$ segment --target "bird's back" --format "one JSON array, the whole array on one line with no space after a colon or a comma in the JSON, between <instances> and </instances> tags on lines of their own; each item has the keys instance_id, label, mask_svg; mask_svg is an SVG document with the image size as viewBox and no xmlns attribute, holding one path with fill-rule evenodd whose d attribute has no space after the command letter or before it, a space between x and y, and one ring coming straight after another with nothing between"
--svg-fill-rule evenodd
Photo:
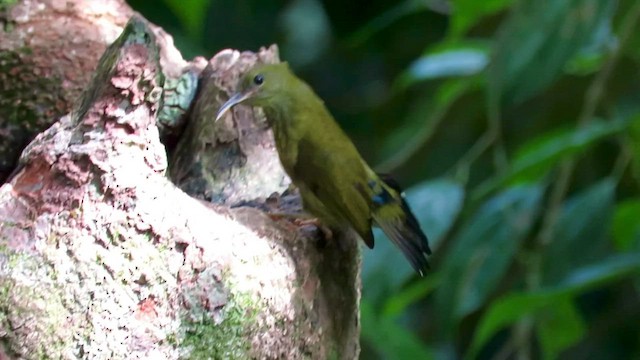
<instances>
[{"instance_id":1,"label":"bird's back","mask_svg":"<svg viewBox=\"0 0 640 360\"><path fill-rule=\"evenodd\" d=\"M362 191L366 186L367 167L356 148L333 119L324 106L320 103L321 108L303 114L315 114L314 119L301 119L307 126L306 130L298 143L298 153L296 166L290 175L295 184L301 188L301 193L307 207L313 207L317 203L316 199L322 203L323 207L306 209L314 214L331 222L340 222L332 225L343 227L349 226L355 230L369 246L373 246L373 239L371 231L371 201Z\"/></svg>"}]
</instances>

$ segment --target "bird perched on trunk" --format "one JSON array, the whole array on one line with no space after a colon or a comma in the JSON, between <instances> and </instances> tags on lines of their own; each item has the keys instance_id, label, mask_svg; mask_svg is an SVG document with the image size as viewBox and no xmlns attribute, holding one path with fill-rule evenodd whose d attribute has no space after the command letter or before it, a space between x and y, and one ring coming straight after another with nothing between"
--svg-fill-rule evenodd
<instances>
[{"instance_id":1,"label":"bird perched on trunk","mask_svg":"<svg viewBox=\"0 0 640 360\"><path fill-rule=\"evenodd\" d=\"M370 249L374 246L372 223L380 227L391 240L404 254L416 271L423 275L428 267L427 255L431 254L427 239L402 196L400 188L392 180L379 177L365 162L351 141L341 129L320 99L308 85L291 71L287 63L257 65L243 76L239 83L238 90L218 111L216 120L220 119L233 106L240 103L263 108L269 124L273 130L277 150L283 167L302 196L303 208L332 229L343 230L350 227L356 231Z\"/></svg>"}]
</instances>

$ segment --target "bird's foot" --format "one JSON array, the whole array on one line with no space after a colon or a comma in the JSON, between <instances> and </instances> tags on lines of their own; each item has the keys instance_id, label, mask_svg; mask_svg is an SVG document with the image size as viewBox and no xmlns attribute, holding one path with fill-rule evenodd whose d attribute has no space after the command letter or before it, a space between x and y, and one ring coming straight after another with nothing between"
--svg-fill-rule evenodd
<instances>
[{"instance_id":1,"label":"bird's foot","mask_svg":"<svg viewBox=\"0 0 640 360\"><path fill-rule=\"evenodd\" d=\"M293 220L297 226L302 227L311 225L314 226L322 233L324 240L329 240L333 239L333 231L318 218L298 218Z\"/></svg>"},{"instance_id":2,"label":"bird's foot","mask_svg":"<svg viewBox=\"0 0 640 360\"><path fill-rule=\"evenodd\" d=\"M272 220L276 221L285 220L289 220L295 223L295 222L299 220L312 219L310 215L302 213L297 213L277 212L271 212L267 214Z\"/></svg>"},{"instance_id":3,"label":"bird's foot","mask_svg":"<svg viewBox=\"0 0 640 360\"><path fill-rule=\"evenodd\" d=\"M308 214L302 213L269 213L268 215L272 220L277 221L284 220L288 220L292 223L298 228L309 226L315 226L320 232L324 241L333 239L333 231L319 219Z\"/></svg>"}]
</instances>

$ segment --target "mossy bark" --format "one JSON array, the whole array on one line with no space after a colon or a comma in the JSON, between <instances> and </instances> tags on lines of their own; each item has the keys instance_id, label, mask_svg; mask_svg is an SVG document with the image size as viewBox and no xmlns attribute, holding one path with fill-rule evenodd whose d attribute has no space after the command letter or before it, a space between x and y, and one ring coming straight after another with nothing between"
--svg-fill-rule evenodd
<instances>
[{"instance_id":1,"label":"mossy bark","mask_svg":"<svg viewBox=\"0 0 640 360\"><path fill-rule=\"evenodd\" d=\"M0 188L0 358L145 358L295 359L354 358L358 357L359 245L351 239L321 240L312 228L299 229L288 221L274 222L265 212L275 209L299 210L299 202L278 162L269 128L260 119L260 112L240 107L233 120L213 124L213 115L241 73L257 61L277 61L277 49L271 48L256 54L224 51L207 63L199 58L188 64L175 51L168 36L139 17L131 19L118 39L103 54L90 81L73 109L27 146L11 179ZM189 196L166 177L169 151L174 180L194 196Z\"/></svg>"}]
</instances>

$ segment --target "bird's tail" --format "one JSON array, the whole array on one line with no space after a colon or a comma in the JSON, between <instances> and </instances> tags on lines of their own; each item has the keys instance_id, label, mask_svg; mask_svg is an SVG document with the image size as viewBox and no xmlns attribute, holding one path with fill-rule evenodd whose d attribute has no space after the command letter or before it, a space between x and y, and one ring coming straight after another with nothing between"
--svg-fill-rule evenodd
<instances>
[{"instance_id":1,"label":"bird's tail","mask_svg":"<svg viewBox=\"0 0 640 360\"><path fill-rule=\"evenodd\" d=\"M423 276L429 267L427 256L431 254L427 238L402 195L402 190L394 180L387 176L383 175L379 175L381 180L373 199L374 208L372 214L373 219L395 245L400 249L411 264L414 269Z\"/></svg>"}]
</instances>

